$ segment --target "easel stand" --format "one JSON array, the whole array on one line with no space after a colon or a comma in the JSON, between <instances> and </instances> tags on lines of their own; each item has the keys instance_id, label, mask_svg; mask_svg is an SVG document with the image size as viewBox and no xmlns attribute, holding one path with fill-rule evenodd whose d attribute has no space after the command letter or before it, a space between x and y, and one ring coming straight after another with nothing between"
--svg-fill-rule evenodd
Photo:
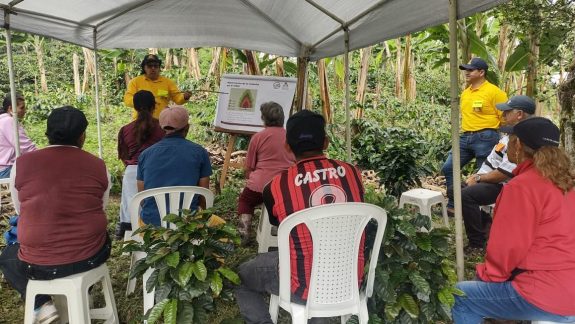
<instances>
[{"instance_id":1,"label":"easel stand","mask_svg":"<svg viewBox=\"0 0 575 324\"><path fill-rule=\"evenodd\" d=\"M233 152L237 138L237 134L229 134L229 137L225 156L219 183L220 189L221 190L223 189L226 181L228 170L230 167L235 168L243 168L243 164L239 163L231 163L231 156Z\"/></svg>"}]
</instances>

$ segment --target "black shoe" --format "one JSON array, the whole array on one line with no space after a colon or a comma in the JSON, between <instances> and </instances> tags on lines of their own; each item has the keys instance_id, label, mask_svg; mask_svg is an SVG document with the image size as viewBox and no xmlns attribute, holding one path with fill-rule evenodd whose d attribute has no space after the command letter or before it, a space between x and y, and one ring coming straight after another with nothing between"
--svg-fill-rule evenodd
<instances>
[{"instance_id":1,"label":"black shoe","mask_svg":"<svg viewBox=\"0 0 575 324\"><path fill-rule=\"evenodd\" d=\"M117 223L115 230L114 237L115 235L115 240L122 240L126 231L128 230L131 231L132 229L131 223L119 222L121 223Z\"/></svg>"}]
</instances>

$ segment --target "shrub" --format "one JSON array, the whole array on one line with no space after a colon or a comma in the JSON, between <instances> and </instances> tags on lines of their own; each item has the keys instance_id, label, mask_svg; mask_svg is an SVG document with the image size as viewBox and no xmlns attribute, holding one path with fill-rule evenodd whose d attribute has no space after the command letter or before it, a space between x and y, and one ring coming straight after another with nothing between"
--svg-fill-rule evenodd
<instances>
[{"instance_id":1,"label":"shrub","mask_svg":"<svg viewBox=\"0 0 575 324\"><path fill-rule=\"evenodd\" d=\"M392 194L397 196L410 187L419 184L419 178L425 174L424 170L419 168L418 161L424 154L425 143L419 135L414 131L410 129L394 127L383 128L369 121L364 120L360 121L356 121L355 126L358 134L353 138L352 144L354 148L354 158L360 167L375 170L378 174L387 191Z\"/></svg>"},{"instance_id":2,"label":"shrub","mask_svg":"<svg viewBox=\"0 0 575 324\"><path fill-rule=\"evenodd\" d=\"M383 246L378 261L374 286L374 294L369 302L370 323L425 323L450 320L450 310L454 303L453 294L462 295L461 291L455 288L456 278L454 263L449 260L450 255L449 246L451 234L448 228L432 228L429 217L398 208L394 198L374 194L368 191L366 195L366 201L377 205L385 209L388 217ZM427 231L420 231L423 226Z\"/></svg>"},{"instance_id":3,"label":"shrub","mask_svg":"<svg viewBox=\"0 0 575 324\"><path fill-rule=\"evenodd\" d=\"M163 323L207 323L207 312L214 310L214 298L231 299L231 284L239 284L239 276L226 265L226 258L234 252L234 244L240 243L236 229L223 221L208 210L197 212L182 210L180 215L172 214L167 215L162 219L177 226L174 228L168 228L146 225L135 231L134 235L143 234L143 243L131 241L124 247L124 251L143 251L147 253L146 257L137 262L130 273L130 278L140 277L150 268L154 270L145 285L148 292L155 288L155 299L157 303L146 315L148 323L153 324L163 315Z\"/></svg>"}]
</instances>

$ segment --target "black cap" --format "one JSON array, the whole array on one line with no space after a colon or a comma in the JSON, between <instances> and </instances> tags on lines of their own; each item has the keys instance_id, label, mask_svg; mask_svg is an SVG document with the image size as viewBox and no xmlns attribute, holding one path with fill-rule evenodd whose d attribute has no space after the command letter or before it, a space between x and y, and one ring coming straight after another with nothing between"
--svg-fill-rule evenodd
<instances>
[{"instance_id":1,"label":"black cap","mask_svg":"<svg viewBox=\"0 0 575 324\"><path fill-rule=\"evenodd\" d=\"M47 122L47 129L46 134L49 140L50 144L71 145L76 145L78 140L87 128L88 122L83 112L71 106L65 106L53 110L48 117Z\"/></svg>"},{"instance_id":2,"label":"black cap","mask_svg":"<svg viewBox=\"0 0 575 324\"><path fill-rule=\"evenodd\" d=\"M476 57L472 59L471 59L469 63L467 64L463 64L459 65L459 69L462 70L475 70L475 69L479 70L483 70L487 71L488 69L488 65L482 58Z\"/></svg>"},{"instance_id":3,"label":"black cap","mask_svg":"<svg viewBox=\"0 0 575 324\"><path fill-rule=\"evenodd\" d=\"M294 154L299 155L305 152L323 150L326 135L325 128L325 120L323 116L308 110L303 110L289 117L286 126L286 136L287 142Z\"/></svg>"},{"instance_id":4,"label":"black cap","mask_svg":"<svg viewBox=\"0 0 575 324\"><path fill-rule=\"evenodd\" d=\"M146 64L151 63L157 63L161 65L162 63L162 62L157 55L153 54L149 54L145 56L141 64L142 69Z\"/></svg>"},{"instance_id":5,"label":"black cap","mask_svg":"<svg viewBox=\"0 0 575 324\"><path fill-rule=\"evenodd\" d=\"M536 109L536 105L534 101L530 97L523 95L517 95L519 96L514 96L507 101L509 102L504 103L496 104L497 109L504 111L515 109L521 110L529 114L534 114Z\"/></svg>"},{"instance_id":6,"label":"black cap","mask_svg":"<svg viewBox=\"0 0 575 324\"><path fill-rule=\"evenodd\" d=\"M536 150L544 146L550 146L559 147L560 133L559 128L548 119L541 117L532 117L522 121L513 126L500 127L500 131L506 133L516 135L524 145L532 149Z\"/></svg>"}]
</instances>

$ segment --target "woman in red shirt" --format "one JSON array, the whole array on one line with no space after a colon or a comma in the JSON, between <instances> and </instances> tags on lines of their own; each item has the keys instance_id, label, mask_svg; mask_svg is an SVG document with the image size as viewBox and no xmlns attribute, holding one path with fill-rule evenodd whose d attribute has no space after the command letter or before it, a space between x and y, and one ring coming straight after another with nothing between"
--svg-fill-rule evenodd
<instances>
[{"instance_id":1,"label":"woman in red shirt","mask_svg":"<svg viewBox=\"0 0 575 324\"><path fill-rule=\"evenodd\" d=\"M466 296L455 296L456 301L452 311L454 322L469 324L481 323L484 318L515 320L535 320L568 323L575 321L575 238L575 189L575 177L570 168L569 158L559 146L560 131L550 120L539 117L533 117L520 122L514 126L502 128L503 132L511 134L507 154L510 161L517 164L512 180L505 184L496 202L496 207L484 262L476 266L478 280L461 282L456 286L464 292Z\"/></svg>"}]
</instances>

